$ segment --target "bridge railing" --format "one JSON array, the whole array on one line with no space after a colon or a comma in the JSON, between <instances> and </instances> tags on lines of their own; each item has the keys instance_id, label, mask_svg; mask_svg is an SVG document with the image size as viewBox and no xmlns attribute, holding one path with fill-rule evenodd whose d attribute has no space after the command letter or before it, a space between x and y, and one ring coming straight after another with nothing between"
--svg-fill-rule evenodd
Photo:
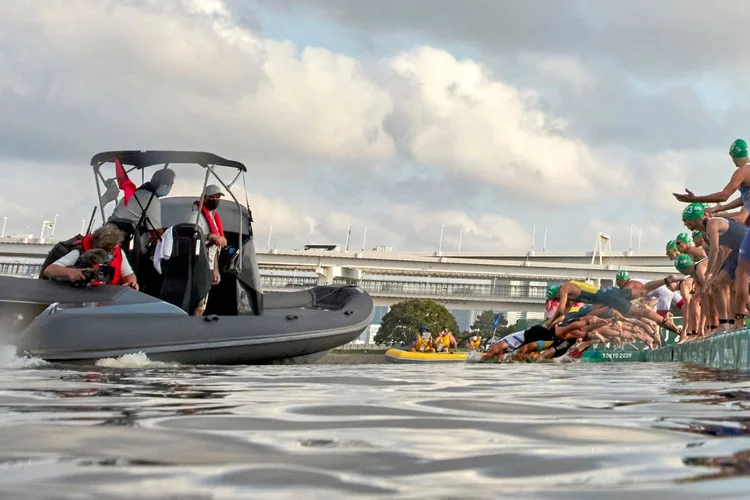
<instances>
[{"instance_id":1,"label":"bridge railing","mask_svg":"<svg viewBox=\"0 0 750 500\"><path fill-rule=\"evenodd\" d=\"M318 278L315 276L296 276L298 277L287 276L265 275L261 274L261 282L264 289L281 289L285 288L290 289L301 289L315 287L318 283Z\"/></svg>"},{"instance_id":2,"label":"bridge railing","mask_svg":"<svg viewBox=\"0 0 750 500\"><path fill-rule=\"evenodd\" d=\"M545 300L547 290L545 286L533 285L485 284L447 283L368 279L354 280L343 278L335 278L333 284L348 284L355 285L375 296L454 297L506 299L511 298ZM261 275L262 286L267 289L301 289L314 287L319 283L316 276L291 276ZM28 276L37 276L41 269L41 264L16 263L0 263L0 274L5 275Z\"/></svg>"},{"instance_id":3,"label":"bridge railing","mask_svg":"<svg viewBox=\"0 0 750 500\"><path fill-rule=\"evenodd\" d=\"M374 295L387 296L391 295L400 296L429 296L454 297L459 296L475 298L500 298L537 299L542 300L546 299L547 287L536 285L483 284L417 282L411 281L388 281L364 279L360 280L352 280L344 278L336 278L334 284L353 284Z\"/></svg>"},{"instance_id":4,"label":"bridge railing","mask_svg":"<svg viewBox=\"0 0 750 500\"><path fill-rule=\"evenodd\" d=\"M0 263L0 275L27 276L38 276L41 270L41 264L18 263L12 262L14 263Z\"/></svg>"}]
</instances>

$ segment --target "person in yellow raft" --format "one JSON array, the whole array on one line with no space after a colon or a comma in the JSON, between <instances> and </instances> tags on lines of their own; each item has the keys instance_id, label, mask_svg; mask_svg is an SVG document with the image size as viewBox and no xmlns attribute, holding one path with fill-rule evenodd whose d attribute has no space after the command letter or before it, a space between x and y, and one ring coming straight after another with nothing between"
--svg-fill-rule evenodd
<instances>
[{"instance_id":1,"label":"person in yellow raft","mask_svg":"<svg viewBox=\"0 0 750 500\"><path fill-rule=\"evenodd\" d=\"M469 344L468 342L469 349L473 351L477 351L481 350L482 338L482 337L478 335L474 335L469 338Z\"/></svg>"},{"instance_id":2,"label":"person in yellow raft","mask_svg":"<svg viewBox=\"0 0 750 500\"><path fill-rule=\"evenodd\" d=\"M443 327L439 335L435 338L434 343L435 352L449 353L451 348L457 349L457 343L455 338L452 334L447 327Z\"/></svg>"},{"instance_id":3,"label":"person in yellow raft","mask_svg":"<svg viewBox=\"0 0 750 500\"><path fill-rule=\"evenodd\" d=\"M410 349L411 352L417 352L434 353L435 351L432 340L432 335L429 331L426 325L420 325L419 330L419 334L413 343L411 344Z\"/></svg>"}]
</instances>

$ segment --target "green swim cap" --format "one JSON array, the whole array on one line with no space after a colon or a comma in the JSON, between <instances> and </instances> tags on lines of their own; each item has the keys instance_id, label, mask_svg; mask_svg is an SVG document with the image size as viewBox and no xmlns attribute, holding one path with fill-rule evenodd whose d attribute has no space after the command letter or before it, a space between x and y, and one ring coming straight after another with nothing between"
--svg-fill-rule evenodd
<instances>
[{"instance_id":1,"label":"green swim cap","mask_svg":"<svg viewBox=\"0 0 750 500\"><path fill-rule=\"evenodd\" d=\"M683 274L687 274L687 273L694 264L693 260L690 256L686 254L682 254L676 258L675 263L675 267L679 272Z\"/></svg>"},{"instance_id":2,"label":"green swim cap","mask_svg":"<svg viewBox=\"0 0 750 500\"><path fill-rule=\"evenodd\" d=\"M551 300L555 298L557 295L560 289L560 285L553 285L548 289L547 294L547 298Z\"/></svg>"},{"instance_id":3,"label":"green swim cap","mask_svg":"<svg viewBox=\"0 0 750 500\"><path fill-rule=\"evenodd\" d=\"M630 276L628 271L626 270L619 270L616 276L616 281L628 281L630 280Z\"/></svg>"},{"instance_id":4,"label":"green swim cap","mask_svg":"<svg viewBox=\"0 0 750 500\"><path fill-rule=\"evenodd\" d=\"M732 158L744 158L748 157L748 146L745 140L741 139L736 139L730 146L729 152Z\"/></svg>"},{"instance_id":5,"label":"green swim cap","mask_svg":"<svg viewBox=\"0 0 750 500\"><path fill-rule=\"evenodd\" d=\"M705 217L705 210L704 206L700 203L691 203L683 210L682 217L683 220L697 220L701 219Z\"/></svg>"},{"instance_id":6,"label":"green swim cap","mask_svg":"<svg viewBox=\"0 0 750 500\"><path fill-rule=\"evenodd\" d=\"M675 240L671 240L667 242L666 246L666 250L668 251L672 250L673 251L679 251L676 245L676 241Z\"/></svg>"},{"instance_id":7,"label":"green swim cap","mask_svg":"<svg viewBox=\"0 0 750 500\"><path fill-rule=\"evenodd\" d=\"M692 232L692 236L694 239L698 237L699 237L703 238L703 234L701 231L695 230L693 231Z\"/></svg>"},{"instance_id":8,"label":"green swim cap","mask_svg":"<svg viewBox=\"0 0 750 500\"><path fill-rule=\"evenodd\" d=\"M691 244L692 242L692 238L690 234L686 232L684 232L679 234L676 238L676 242L681 242L687 244Z\"/></svg>"}]
</instances>

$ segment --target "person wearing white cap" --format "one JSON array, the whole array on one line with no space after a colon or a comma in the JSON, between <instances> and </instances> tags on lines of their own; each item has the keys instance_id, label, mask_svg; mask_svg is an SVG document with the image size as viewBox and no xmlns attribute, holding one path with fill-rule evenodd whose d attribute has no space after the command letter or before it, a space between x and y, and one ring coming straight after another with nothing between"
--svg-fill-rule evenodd
<instances>
[{"instance_id":1,"label":"person wearing white cap","mask_svg":"<svg viewBox=\"0 0 750 500\"><path fill-rule=\"evenodd\" d=\"M209 265L213 275L213 285L218 284L220 279L218 267L218 258L220 249L227 246L227 241L224 234L223 225L219 214L217 210L221 202L221 198L224 194L219 186L215 185L207 185L203 200L203 204L200 214L198 211L200 205L200 201L194 202L193 208L187 219L186 223L197 224L206 238L206 243L208 250ZM201 316L205 310L208 298L208 294L201 302L195 310L193 314L197 316Z\"/></svg>"}]
</instances>

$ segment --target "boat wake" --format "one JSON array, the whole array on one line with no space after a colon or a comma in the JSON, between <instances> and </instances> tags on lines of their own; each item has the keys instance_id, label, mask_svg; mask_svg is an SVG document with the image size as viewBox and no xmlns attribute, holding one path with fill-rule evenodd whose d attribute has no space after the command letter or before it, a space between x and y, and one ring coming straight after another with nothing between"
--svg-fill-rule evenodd
<instances>
[{"instance_id":1,"label":"boat wake","mask_svg":"<svg viewBox=\"0 0 750 500\"><path fill-rule=\"evenodd\" d=\"M19 369L36 368L48 364L46 361L40 358L26 355L24 356L18 356L16 347L9 345L0 345L0 369Z\"/></svg>"},{"instance_id":2,"label":"boat wake","mask_svg":"<svg viewBox=\"0 0 750 500\"><path fill-rule=\"evenodd\" d=\"M178 363L171 363L152 361L148 358L146 354L142 352L137 352L139 353L128 354L115 358L106 358L98 360L95 365L99 367L114 368L169 368L181 366Z\"/></svg>"}]
</instances>

